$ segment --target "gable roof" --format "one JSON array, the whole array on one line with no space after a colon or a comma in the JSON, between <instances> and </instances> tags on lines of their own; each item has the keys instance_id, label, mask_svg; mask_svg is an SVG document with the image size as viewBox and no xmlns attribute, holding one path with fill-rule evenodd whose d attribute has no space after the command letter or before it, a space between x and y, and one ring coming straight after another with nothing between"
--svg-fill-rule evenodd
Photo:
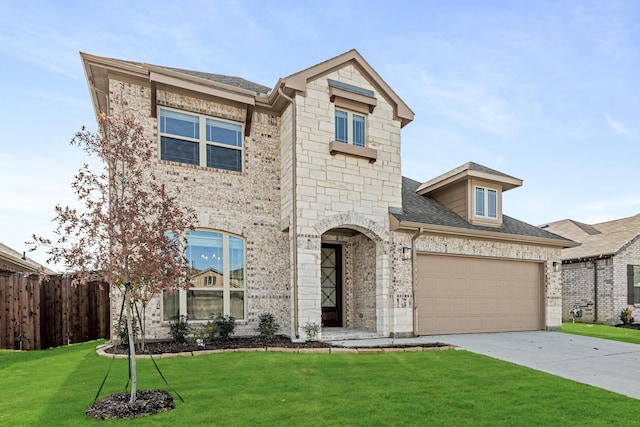
<instances>
[{"instance_id":1,"label":"gable roof","mask_svg":"<svg viewBox=\"0 0 640 427\"><path fill-rule=\"evenodd\" d=\"M417 188L416 192L421 195L429 194L431 192L451 185L470 178L477 178L497 183L501 186L504 192L522 185L522 180L487 167L473 162L468 162L424 183Z\"/></svg>"},{"instance_id":2,"label":"gable roof","mask_svg":"<svg viewBox=\"0 0 640 427\"><path fill-rule=\"evenodd\" d=\"M368 63L356 49L352 49L344 53L281 79L275 87L288 88L296 91L305 92L307 83L345 66L347 64L353 64L377 90L383 96L384 96L393 107L394 111L394 116L401 121L401 128L413 121L414 113L407 105Z\"/></svg>"},{"instance_id":3,"label":"gable roof","mask_svg":"<svg viewBox=\"0 0 640 427\"><path fill-rule=\"evenodd\" d=\"M403 176L402 181L402 211L390 211L391 216L397 220L396 228L418 229L422 227L430 231L446 234L454 234L501 240L512 240L530 243L544 244L553 246L568 247L576 245L576 243L568 239L505 215L503 215L503 226L499 228L476 225L470 223L431 197L419 195L416 190L422 185L418 182Z\"/></svg>"},{"instance_id":4,"label":"gable roof","mask_svg":"<svg viewBox=\"0 0 640 427\"><path fill-rule=\"evenodd\" d=\"M17 272L22 273L38 273L42 272L46 274L57 274L52 270L27 257L25 253L21 254L17 251L4 244L0 243L0 271L5 271L13 273Z\"/></svg>"},{"instance_id":5,"label":"gable roof","mask_svg":"<svg viewBox=\"0 0 640 427\"><path fill-rule=\"evenodd\" d=\"M109 75L113 74L145 80L151 84L157 83L165 84L216 96L249 105L259 104L264 108L271 108L279 111L287 104L281 96L278 89L287 91L290 96L297 91L305 93L307 82L349 64L358 68L382 96L386 98L394 108L394 114L403 127L414 119L414 113L354 48L353 49L342 54L284 78L279 79L274 89L239 77L197 71L97 56L81 52L80 53L96 114L107 111L107 99L109 91Z\"/></svg>"},{"instance_id":6,"label":"gable roof","mask_svg":"<svg viewBox=\"0 0 640 427\"><path fill-rule=\"evenodd\" d=\"M640 214L634 216L590 225L567 219L562 220L543 225L540 228L566 237L581 243L581 246L562 250L562 260L567 261L593 259L614 256L628 245L637 239L640 234Z\"/></svg>"}]
</instances>

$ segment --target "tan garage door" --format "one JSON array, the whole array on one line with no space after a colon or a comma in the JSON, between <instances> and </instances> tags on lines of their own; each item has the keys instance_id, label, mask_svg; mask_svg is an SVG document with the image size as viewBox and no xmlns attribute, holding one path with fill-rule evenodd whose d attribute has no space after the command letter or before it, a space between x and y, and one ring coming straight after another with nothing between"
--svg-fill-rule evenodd
<instances>
[{"instance_id":1,"label":"tan garage door","mask_svg":"<svg viewBox=\"0 0 640 427\"><path fill-rule=\"evenodd\" d=\"M419 254L417 258L417 282L416 297L417 335L469 333L515 331L537 330L542 328L542 293L541 264L533 262Z\"/></svg>"}]
</instances>

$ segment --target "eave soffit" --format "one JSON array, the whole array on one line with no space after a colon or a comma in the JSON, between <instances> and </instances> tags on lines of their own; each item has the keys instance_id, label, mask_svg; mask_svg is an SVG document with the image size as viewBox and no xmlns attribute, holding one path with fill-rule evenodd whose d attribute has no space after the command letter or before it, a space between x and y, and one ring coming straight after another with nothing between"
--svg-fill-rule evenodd
<instances>
[{"instance_id":1,"label":"eave soffit","mask_svg":"<svg viewBox=\"0 0 640 427\"><path fill-rule=\"evenodd\" d=\"M488 171L476 170L468 166L468 163L424 183L415 191L420 195L428 195L437 190L445 189L453 185L473 179L481 180L487 182L495 184L501 187L503 192L522 186L524 180L501 173L493 173Z\"/></svg>"}]
</instances>

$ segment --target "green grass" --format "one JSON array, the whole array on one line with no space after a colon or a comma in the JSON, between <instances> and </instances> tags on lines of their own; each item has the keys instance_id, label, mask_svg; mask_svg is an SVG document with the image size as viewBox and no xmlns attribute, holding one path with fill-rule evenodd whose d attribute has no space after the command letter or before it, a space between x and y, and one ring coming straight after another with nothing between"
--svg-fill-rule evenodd
<instances>
[{"instance_id":1,"label":"green grass","mask_svg":"<svg viewBox=\"0 0 640 427\"><path fill-rule=\"evenodd\" d=\"M576 323L563 323L561 330L559 332L574 334L619 341L640 344L640 331L638 330L630 329L598 324Z\"/></svg>"},{"instance_id":2,"label":"green grass","mask_svg":"<svg viewBox=\"0 0 640 427\"><path fill-rule=\"evenodd\" d=\"M100 425L245 426L299 425L310 426L384 426L388 425L475 426L605 426L618 424L623 416L625 425L640 425L640 420L623 415L635 413L639 401L620 395L465 351L448 350L416 353L353 354L232 353L192 357L157 359L162 371L172 385L185 399L184 403L177 400L174 411L133 420L97 421L84 416L84 409L91 404L111 360L95 355L95 342L50 350L27 352L0 351L0 426L96 426ZM115 360L103 395L122 391L127 379L127 360ZM165 388L151 361L139 360L140 389Z\"/></svg>"}]
</instances>

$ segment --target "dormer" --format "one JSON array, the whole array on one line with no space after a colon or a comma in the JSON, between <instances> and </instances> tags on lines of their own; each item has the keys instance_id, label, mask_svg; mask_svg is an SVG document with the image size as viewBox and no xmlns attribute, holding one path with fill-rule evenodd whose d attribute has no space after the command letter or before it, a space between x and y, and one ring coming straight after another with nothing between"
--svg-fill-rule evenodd
<instances>
[{"instance_id":1,"label":"dormer","mask_svg":"<svg viewBox=\"0 0 640 427\"><path fill-rule=\"evenodd\" d=\"M502 216L502 193L522 185L522 180L472 162L463 165L424 183L416 190L417 194L433 198L463 218L471 224L476 225L494 227L502 227L503 223Z\"/></svg>"}]
</instances>

